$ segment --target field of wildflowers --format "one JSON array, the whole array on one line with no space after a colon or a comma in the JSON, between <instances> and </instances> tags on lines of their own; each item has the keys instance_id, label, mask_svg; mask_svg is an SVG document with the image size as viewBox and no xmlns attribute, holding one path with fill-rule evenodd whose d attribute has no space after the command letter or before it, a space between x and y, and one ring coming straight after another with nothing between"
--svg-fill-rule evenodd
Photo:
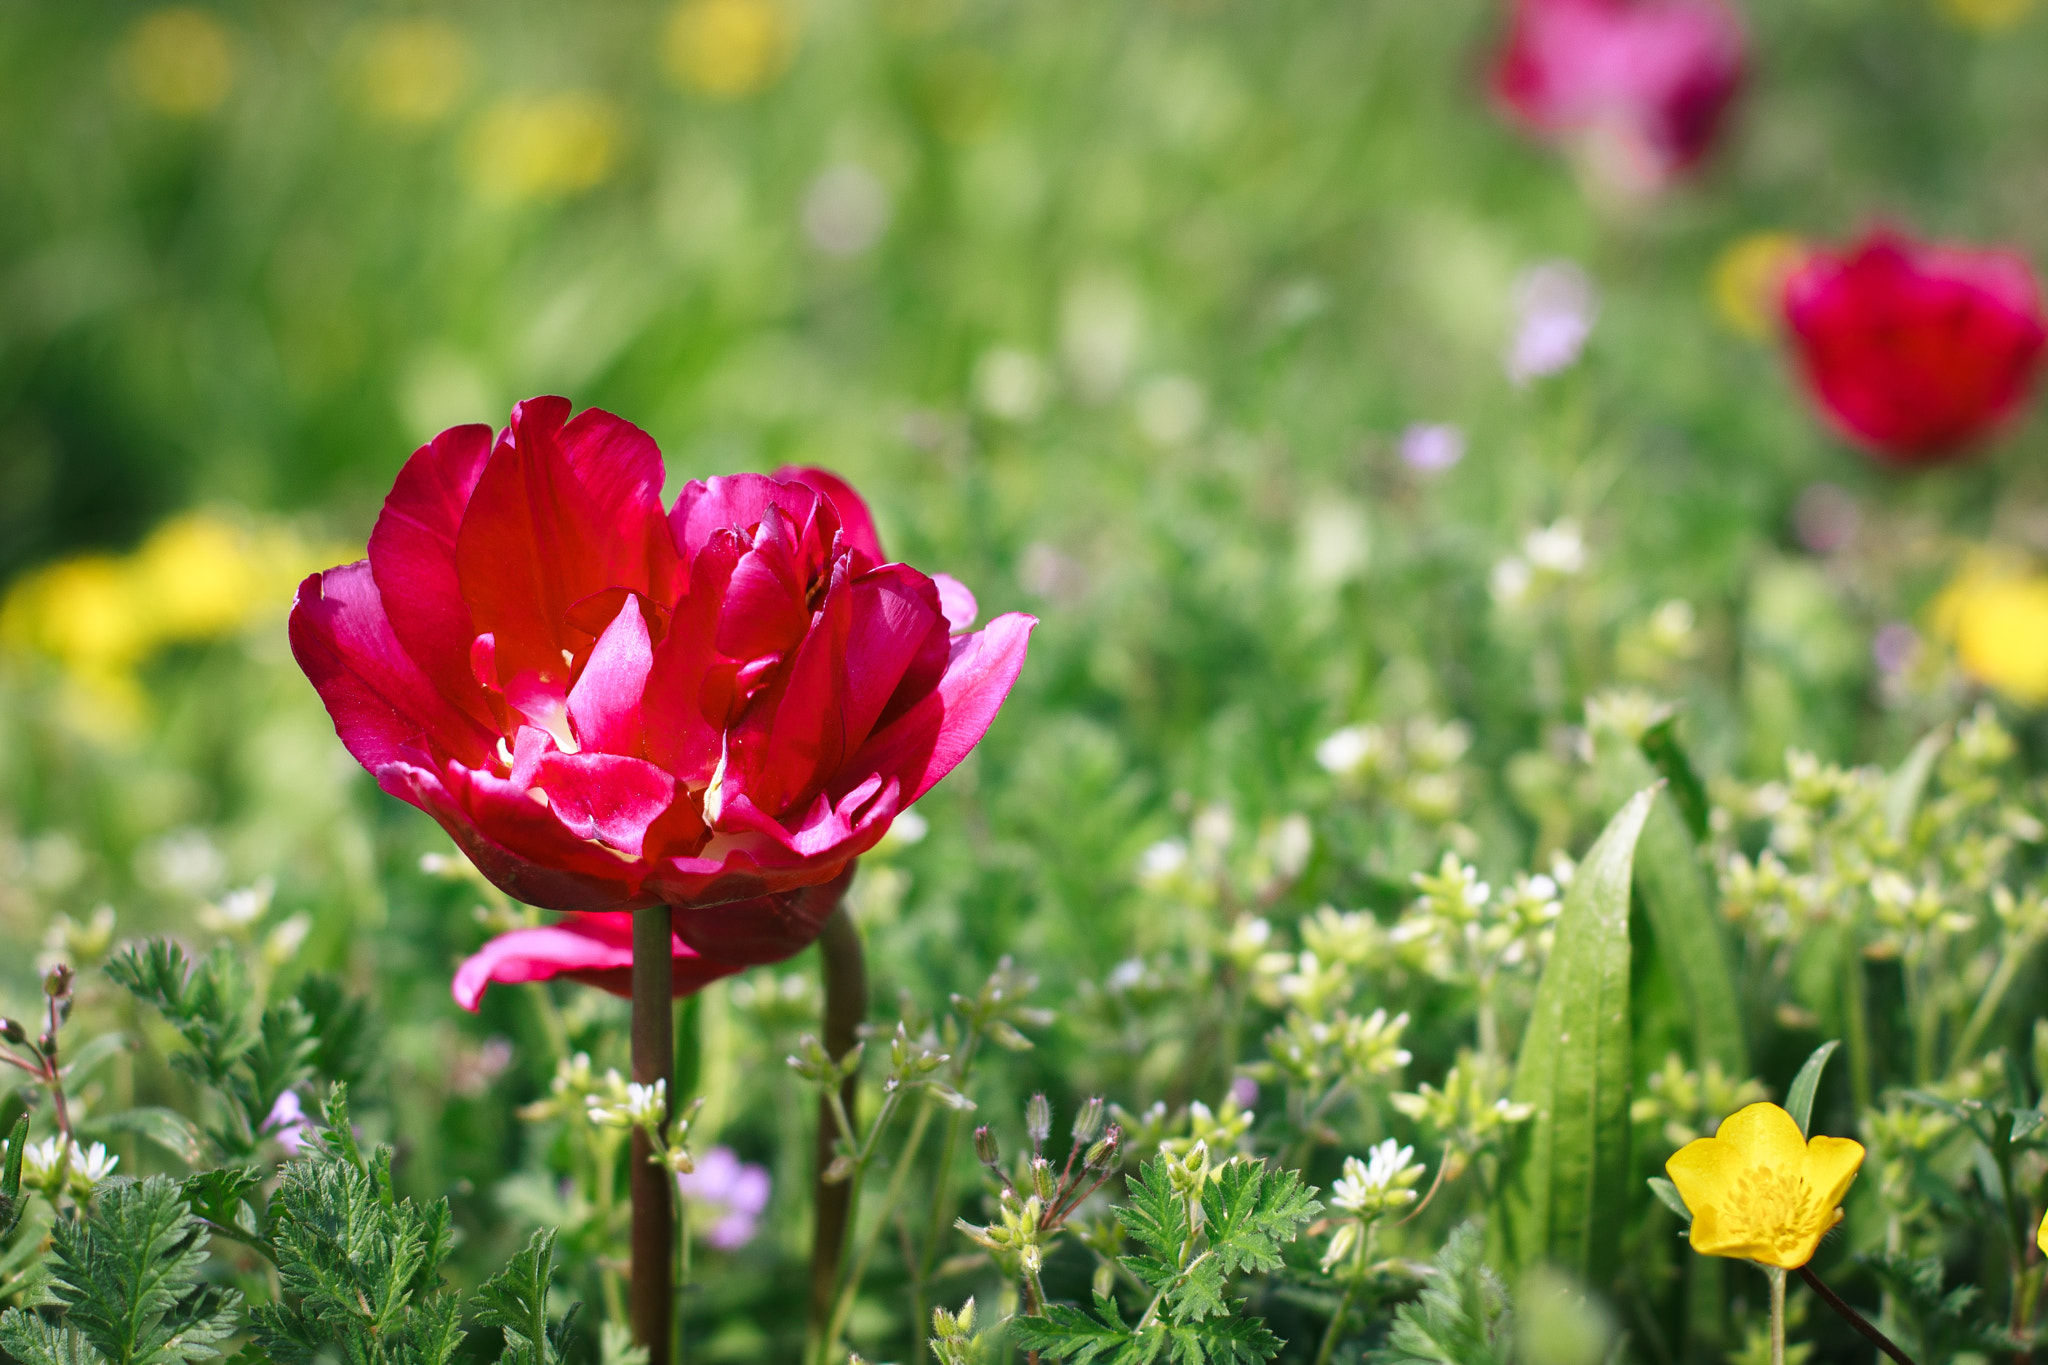
<instances>
[{"instance_id":1,"label":"field of wildflowers","mask_svg":"<svg viewBox=\"0 0 2048 1365\"><path fill-rule=\"evenodd\" d=\"M2037 389L2048 341L2048 12L2030 0L597 0L0 4L0 945L0 1359L31 1365L308 1362L1505 1365L2030 1361L2048 1346L2048 471Z\"/></svg>"}]
</instances>

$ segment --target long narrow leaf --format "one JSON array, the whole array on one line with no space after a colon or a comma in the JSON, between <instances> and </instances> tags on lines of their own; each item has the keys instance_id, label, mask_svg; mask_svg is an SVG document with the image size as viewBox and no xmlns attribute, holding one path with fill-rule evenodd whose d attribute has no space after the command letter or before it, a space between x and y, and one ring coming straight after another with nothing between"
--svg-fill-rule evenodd
<instances>
[{"instance_id":1,"label":"long narrow leaf","mask_svg":"<svg viewBox=\"0 0 2048 1365\"><path fill-rule=\"evenodd\" d=\"M1629 1087L1631 1058L1629 908L1633 854L1656 793L1654 788L1637 793L1616 815L1580 865L1559 919L1555 946L1541 980L1513 1081L1512 1096L1536 1111L1519 1135L1507 1172L1501 1222L1504 1253L1517 1268L1548 1260L1594 1284L1605 1283L1615 1267L1628 1200Z\"/></svg>"}]
</instances>

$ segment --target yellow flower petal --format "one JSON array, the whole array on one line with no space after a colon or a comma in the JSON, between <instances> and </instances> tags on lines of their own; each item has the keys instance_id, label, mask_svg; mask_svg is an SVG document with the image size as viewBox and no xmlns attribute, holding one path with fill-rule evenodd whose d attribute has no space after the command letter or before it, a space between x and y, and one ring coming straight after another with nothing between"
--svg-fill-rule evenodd
<instances>
[{"instance_id":1,"label":"yellow flower petal","mask_svg":"<svg viewBox=\"0 0 2048 1365\"><path fill-rule=\"evenodd\" d=\"M1824 1234L1841 1219L1839 1203L1865 1156L1861 1145L1850 1140L1822 1137L1806 1143L1789 1113L1774 1104L1755 1104L1724 1121L1715 1137L1690 1142L1668 1161L1666 1169L1694 1217L1689 1242L1701 1254L1743 1258L1793 1269L1809 1261Z\"/></svg>"},{"instance_id":2,"label":"yellow flower petal","mask_svg":"<svg viewBox=\"0 0 2048 1365\"><path fill-rule=\"evenodd\" d=\"M2048 1214L2044 1214L2044 1218L2037 1233L2037 1244L2042 1249L2044 1253L2048 1253Z\"/></svg>"}]
</instances>

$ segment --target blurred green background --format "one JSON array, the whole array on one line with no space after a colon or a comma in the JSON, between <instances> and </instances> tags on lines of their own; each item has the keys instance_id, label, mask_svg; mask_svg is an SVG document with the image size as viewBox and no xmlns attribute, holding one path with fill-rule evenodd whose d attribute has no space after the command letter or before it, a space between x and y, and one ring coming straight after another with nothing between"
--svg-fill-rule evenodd
<instances>
[{"instance_id":1,"label":"blurred green background","mask_svg":"<svg viewBox=\"0 0 2048 1365\"><path fill-rule=\"evenodd\" d=\"M1704 174L1652 201L1608 193L1569 156L1519 139L1484 90L1502 8L1480 0L739 0L152 6L0 0L0 572L13 581L0 638L0 935L90 958L92 908L112 904L119 930L271 935L279 973L332 966L375 994L389 1031L387 1117L419 1190L461 1189L464 1226L502 1252L494 1184L531 1153L510 1108L546 1089L535 1024L505 990L472 1022L447 1000L449 966L482 940L472 888L418 870L445 838L358 773L283 648L283 612L298 574L356 555L406 453L447 424L502 420L514 399L554 391L642 424L666 452L671 481L796 461L837 468L868 495L891 553L1044 619L1016 694L980 752L926 802L931 835L873 861L859 897L882 1002L901 986L936 1004L1014 952L1070 1013L1015 1080L1181 1102L1216 1078L1106 1031L1092 983L1191 932L1138 884L1140 855L1218 802L1235 812L1224 842L1270 854L1283 816L1313 813L1312 852L1272 903L1283 918L1325 901L1388 908L1445 845L1498 879L1582 842L1605 814L1583 763L1585 700L1620 685L1683 703L1686 738L1710 776L1775 774L1788 744L1887 763L1982 691L1946 647L1936 595L1964 569L2048 553L2043 423L2025 419L1970 463L1915 477L1880 471L1821 430L1727 255L1758 232L1838 241L1875 222L2048 256L2048 16L2011 0L1782 0L1750 6L1751 74ZM1600 305L1583 361L1521 388L1504 374L1517 277L1554 259L1584 268ZM793 1173L776 1059L805 1015L742 1010L721 990L714 1008L769 1019L720 1063L729 1140ZM1358 721L1404 727L1437 781L1363 807L1313 754L1325 736ZM260 925L207 928L199 910L264 877L277 889ZM1465 457L1435 472L1400 458L1414 423L1456 425ZM2025 687L2006 688L2025 753L2047 752ZM10 998L34 989L26 950L0 966Z\"/></svg>"}]
</instances>

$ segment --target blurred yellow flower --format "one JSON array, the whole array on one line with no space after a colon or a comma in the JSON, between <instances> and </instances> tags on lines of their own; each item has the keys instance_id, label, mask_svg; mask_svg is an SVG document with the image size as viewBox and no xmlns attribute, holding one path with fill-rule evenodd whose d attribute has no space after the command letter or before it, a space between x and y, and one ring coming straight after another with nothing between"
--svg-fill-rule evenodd
<instances>
[{"instance_id":1,"label":"blurred yellow flower","mask_svg":"<svg viewBox=\"0 0 2048 1365\"><path fill-rule=\"evenodd\" d=\"M1933 611L1935 633L1952 642L1961 668L1968 676L2017 702L2034 706L2048 701L2048 578L2018 561L1987 553L1973 558L1936 600Z\"/></svg>"},{"instance_id":2,"label":"blurred yellow flower","mask_svg":"<svg viewBox=\"0 0 2048 1365\"><path fill-rule=\"evenodd\" d=\"M700 93L717 98L736 98L758 91L772 82L786 66L794 44L795 30L792 18L777 0L686 0L673 11L665 35L663 56L666 69L678 82Z\"/></svg>"},{"instance_id":3,"label":"blurred yellow flower","mask_svg":"<svg viewBox=\"0 0 2048 1365\"><path fill-rule=\"evenodd\" d=\"M132 27L123 48L122 59L131 88L142 102L161 112L178 116L197 116L211 112L223 102L233 85L236 62L230 37L221 23L202 9L180 6L155 10L142 16Z\"/></svg>"},{"instance_id":4,"label":"blurred yellow flower","mask_svg":"<svg viewBox=\"0 0 2048 1365\"><path fill-rule=\"evenodd\" d=\"M488 197L517 201L559 199L590 189L605 180L614 168L622 138L621 119L613 103L593 93L570 91L542 97L512 97L497 102L483 114L469 142L469 168L474 185Z\"/></svg>"},{"instance_id":5,"label":"blurred yellow flower","mask_svg":"<svg viewBox=\"0 0 2048 1365\"><path fill-rule=\"evenodd\" d=\"M1994 31L2012 26L2027 16L2034 8L2034 0L1940 0L1941 9L1955 22L1962 26L1982 31Z\"/></svg>"},{"instance_id":6,"label":"blurred yellow flower","mask_svg":"<svg viewBox=\"0 0 2048 1365\"><path fill-rule=\"evenodd\" d=\"M1808 1263L1823 1236L1843 1217L1839 1205L1864 1160L1864 1147L1853 1140L1820 1136L1807 1141L1789 1113L1773 1103L1749 1105L1723 1121L1715 1137L1691 1141L1668 1160L1666 1170L1693 1215L1689 1242L1701 1254L1747 1259L1792 1270Z\"/></svg>"},{"instance_id":7,"label":"blurred yellow flower","mask_svg":"<svg viewBox=\"0 0 2048 1365\"><path fill-rule=\"evenodd\" d=\"M2044 1214L2044 1218L2037 1232L2037 1245L2042 1249L2044 1253L2048 1253L2048 1214Z\"/></svg>"},{"instance_id":8,"label":"blurred yellow flower","mask_svg":"<svg viewBox=\"0 0 2048 1365\"><path fill-rule=\"evenodd\" d=\"M1780 299L1784 283L1803 258L1805 247L1800 239L1789 233L1770 231L1750 234L1736 240L1719 255L1711 271L1709 291L1716 313L1725 324L1740 335L1759 340L1769 337L1776 329L1780 315Z\"/></svg>"},{"instance_id":9,"label":"blurred yellow flower","mask_svg":"<svg viewBox=\"0 0 2048 1365\"><path fill-rule=\"evenodd\" d=\"M390 123L420 125L436 122L450 113L468 86L471 69L471 47L462 32L446 22L429 19L390 21L368 30L363 38L355 74L357 96L363 109L373 117Z\"/></svg>"},{"instance_id":10,"label":"blurred yellow flower","mask_svg":"<svg viewBox=\"0 0 2048 1365\"><path fill-rule=\"evenodd\" d=\"M147 710L134 670L163 646L226 637L271 614L281 618L297 581L314 568L351 555L335 546L311 545L284 527L256 525L217 513L195 511L164 522L131 556L87 554L54 563L17 579L0 603L0 642L12 651L42 655L58 663L68 683L65 712L84 731L110 737L133 731Z\"/></svg>"}]
</instances>

